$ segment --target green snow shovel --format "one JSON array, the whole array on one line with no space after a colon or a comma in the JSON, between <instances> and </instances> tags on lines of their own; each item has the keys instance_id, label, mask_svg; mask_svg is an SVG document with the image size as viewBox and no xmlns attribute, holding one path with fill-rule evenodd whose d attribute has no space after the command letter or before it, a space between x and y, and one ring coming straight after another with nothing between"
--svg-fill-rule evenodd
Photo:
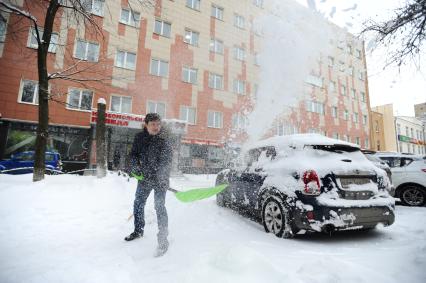
<instances>
[{"instance_id":1,"label":"green snow shovel","mask_svg":"<svg viewBox=\"0 0 426 283\"><path fill-rule=\"evenodd\" d=\"M217 186L205 188L201 188L191 189L187 191L180 191L170 188L167 189L175 194L176 198L182 202L192 202L208 198L217 194L224 190L228 185L227 184L223 184ZM138 180L141 181L145 178L142 174L137 176L134 172L130 174Z\"/></svg>"}]
</instances>

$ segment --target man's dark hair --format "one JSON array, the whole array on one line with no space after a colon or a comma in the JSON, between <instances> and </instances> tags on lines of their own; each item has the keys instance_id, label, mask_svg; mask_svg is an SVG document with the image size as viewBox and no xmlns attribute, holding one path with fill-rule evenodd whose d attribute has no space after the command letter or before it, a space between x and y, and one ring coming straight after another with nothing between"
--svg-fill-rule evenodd
<instances>
[{"instance_id":1,"label":"man's dark hair","mask_svg":"<svg viewBox=\"0 0 426 283\"><path fill-rule=\"evenodd\" d=\"M144 119L145 124L147 124L152 121L161 121L161 116L159 114L155 113L150 113L146 114L146 115Z\"/></svg>"}]
</instances>

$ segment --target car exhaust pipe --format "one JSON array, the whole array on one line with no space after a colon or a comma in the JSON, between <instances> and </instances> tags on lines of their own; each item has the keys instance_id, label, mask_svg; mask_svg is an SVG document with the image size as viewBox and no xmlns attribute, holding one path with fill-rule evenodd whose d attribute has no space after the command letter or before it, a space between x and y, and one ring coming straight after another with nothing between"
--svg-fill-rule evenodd
<instances>
[{"instance_id":1,"label":"car exhaust pipe","mask_svg":"<svg viewBox=\"0 0 426 283\"><path fill-rule=\"evenodd\" d=\"M331 224L327 224L323 226L322 229L323 233L330 235L335 231L335 226Z\"/></svg>"}]
</instances>

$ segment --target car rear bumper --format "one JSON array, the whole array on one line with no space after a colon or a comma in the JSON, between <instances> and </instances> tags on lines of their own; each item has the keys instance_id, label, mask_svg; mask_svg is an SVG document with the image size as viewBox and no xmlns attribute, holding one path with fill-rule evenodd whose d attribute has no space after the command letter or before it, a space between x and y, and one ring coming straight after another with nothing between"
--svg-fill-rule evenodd
<instances>
[{"instance_id":1,"label":"car rear bumper","mask_svg":"<svg viewBox=\"0 0 426 283\"><path fill-rule=\"evenodd\" d=\"M296 213L294 219L294 225L299 229L315 231L345 230L358 229L365 229L374 228L376 225L381 224L388 226L393 224L395 219L394 206L357 207L317 207L310 211L307 211Z\"/></svg>"}]
</instances>

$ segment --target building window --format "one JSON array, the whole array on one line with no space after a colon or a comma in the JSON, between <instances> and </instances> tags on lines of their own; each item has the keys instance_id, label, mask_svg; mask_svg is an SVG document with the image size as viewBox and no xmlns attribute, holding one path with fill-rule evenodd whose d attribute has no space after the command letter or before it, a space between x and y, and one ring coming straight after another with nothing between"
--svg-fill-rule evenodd
<instances>
[{"instance_id":1,"label":"building window","mask_svg":"<svg viewBox=\"0 0 426 283\"><path fill-rule=\"evenodd\" d=\"M332 117L337 118L338 116L338 108L334 106L333 105L331 109L332 111Z\"/></svg>"},{"instance_id":2,"label":"building window","mask_svg":"<svg viewBox=\"0 0 426 283\"><path fill-rule=\"evenodd\" d=\"M259 55L256 51L254 54L254 64L258 66L260 65L260 62Z\"/></svg>"},{"instance_id":3,"label":"building window","mask_svg":"<svg viewBox=\"0 0 426 283\"><path fill-rule=\"evenodd\" d=\"M222 113L217 111L213 111L209 110L208 113L208 127L213 128L222 128L223 126L223 115Z\"/></svg>"},{"instance_id":4,"label":"building window","mask_svg":"<svg viewBox=\"0 0 426 283\"><path fill-rule=\"evenodd\" d=\"M397 124L397 133L398 135L401 134L401 126L398 122Z\"/></svg>"},{"instance_id":5,"label":"building window","mask_svg":"<svg viewBox=\"0 0 426 283\"><path fill-rule=\"evenodd\" d=\"M197 69L193 69L188 67L183 67L182 70L182 79L183 81L188 83L195 84L197 83Z\"/></svg>"},{"instance_id":6,"label":"building window","mask_svg":"<svg viewBox=\"0 0 426 283\"><path fill-rule=\"evenodd\" d=\"M343 61L339 61L339 70L342 72L346 71L345 70L345 63Z\"/></svg>"},{"instance_id":7,"label":"building window","mask_svg":"<svg viewBox=\"0 0 426 283\"><path fill-rule=\"evenodd\" d=\"M199 33L188 29L186 29L185 32L184 42L194 46L198 46L199 38Z\"/></svg>"},{"instance_id":8,"label":"building window","mask_svg":"<svg viewBox=\"0 0 426 283\"><path fill-rule=\"evenodd\" d=\"M38 95L39 97L38 90L38 82L34 81L27 80L23 80L21 84L21 87L18 99L19 102L24 103L34 104L37 105L38 103Z\"/></svg>"},{"instance_id":9,"label":"building window","mask_svg":"<svg viewBox=\"0 0 426 283\"><path fill-rule=\"evenodd\" d=\"M414 132L413 128L410 128L411 136L409 137L414 138Z\"/></svg>"},{"instance_id":10,"label":"building window","mask_svg":"<svg viewBox=\"0 0 426 283\"><path fill-rule=\"evenodd\" d=\"M361 51L362 50L356 49L355 52L355 56L360 59L361 59L362 54Z\"/></svg>"},{"instance_id":11,"label":"building window","mask_svg":"<svg viewBox=\"0 0 426 283\"><path fill-rule=\"evenodd\" d=\"M357 112L354 112L353 115L353 119L354 123L358 123L358 118L359 116Z\"/></svg>"},{"instance_id":12,"label":"building window","mask_svg":"<svg viewBox=\"0 0 426 283\"><path fill-rule=\"evenodd\" d=\"M133 112L131 110L132 99L131 97L119 96L111 96L111 99L110 110L114 112L125 113L129 113Z\"/></svg>"},{"instance_id":13,"label":"building window","mask_svg":"<svg viewBox=\"0 0 426 283\"><path fill-rule=\"evenodd\" d=\"M319 102L313 101L307 101L306 104L307 111L316 113L321 114L325 114L324 109L324 104Z\"/></svg>"},{"instance_id":14,"label":"building window","mask_svg":"<svg viewBox=\"0 0 426 283\"><path fill-rule=\"evenodd\" d=\"M211 16L217 19L222 20L223 20L223 17L224 9L215 5L212 5L211 14Z\"/></svg>"},{"instance_id":15,"label":"building window","mask_svg":"<svg viewBox=\"0 0 426 283\"><path fill-rule=\"evenodd\" d=\"M364 143L364 148L368 149L370 147L369 144L369 139L367 138L365 138Z\"/></svg>"},{"instance_id":16,"label":"building window","mask_svg":"<svg viewBox=\"0 0 426 283\"><path fill-rule=\"evenodd\" d=\"M234 26L238 27L239 28L244 29L245 27L245 20L243 16L236 14L234 14Z\"/></svg>"},{"instance_id":17,"label":"building window","mask_svg":"<svg viewBox=\"0 0 426 283\"><path fill-rule=\"evenodd\" d=\"M358 145L360 145L360 138L359 137L355 137L355 143Z\"/></svg>"},{"instance_id":18,"label":"building window","mask_svg":"<svg viewBox=\"0 0 426 283\"><path fill-rule=\"evenodd\" d=\"M115 66L118 67L124 68L126 69L135 70L136 60L136 54L134 53L129 52L125 51L117 51Z\"/></svg>"},{"instance_id":19,"label":"building window","mask_svg":"<svg viewBox=\"0 0 426 283\"><path fill-rule=\"evenodd\" d=\"M70 90L68 94L67 109L73 109L90 111L92 108L92 102L93 92L89 90L83 89L70 89Z\"/></svg>"},{"instance_id":20,"label":"building window","mask_svg":"<svg viewBox=\"0 0 426 283\"><path fill-rule=\"evenodd\" d=\"M224 46L223 41L216 39L211 39L210 47L210 51L215 53L222 54L224 53Z\"/></svg>"},{"instance_id":21,"label":"building window","mask_svg":"<svg viewBox=\"0 0 426 283\"><path fill-rule=\"evenodd\" d=\"M120 22L124 24L136 27L139 27L140 23L140 13L132 10L126 9L122 8L124 9L121 9L121 13Z\"/></svg>"},{"instance_id":22,"label":"building window","mask_svg":"<svg viewBox=\"0 0 426 283\"><path fill-rule=\"evenodd\" d=\"M356 90L355 89L351 89L351 97L354 99L356 99Z\"/></svg>"},{"instance_id":23,"label":"building window","mask_svg":"<svg viewBox=\"0 0 426 283\"><path fill-rule=\"evenodd\" d=\"M407 127L405 127L406 132L405 130L406 133L406 136L409 137L409 128Z\"/></svg>"},{"instance_id":24,"label":"building window","mask_svg":"<svg viewBox=\"0 0 426 283\"><path fill-rule=\"evenodd\" d=\"M263 2L265 1L261 0L253 0L253 4L258 7L261 8L263 7Z\"/></svg>"},{"instance_id":25,"label":"building window","mask_svg":"<svg viewBox=\"0 0 426 283\"><path fill-rule=\"evenodd\" d=\"M77 40L75 54L75 58L77 58L81 60L91 61L92 62L96 62L98 61L99 53L99 44L97 43L93 43L82 40Z\"/></svg>"},{"instance_id":26,"label":"building window","mask_svg":"<svg viewBox=\"0 0 426 283\"><path fill-rule=\"evenodd\" d=\"M253 99L256 100L257 100L259 88L258 84L255 83L253 86Z\"/></svg>"},{"instance_id":27,"label":"building window","mask_svg":"<svg viewBox=\"0 0 426 283\"><path fill-rule=\"evenodd\" d=\"M7 22L5 18L2 16L0 16L0 42L4 42L6 37Z\"/></svg>"},{"instance_id":28,"label":"building window","mask_svg":"<svg viewBox=\"0 0 426 283\"><path fill-rule=\"evenodd\" d=\"M336 83L332 81L330 81L329 84L329 92L335 92L336 90Z\"/></svg>"},{"instance_id":29,"label":"building window","mask_svg":"<svg viewBox=\"0 0 426 283\"><path fill-rule=\"evenodd\" d=\"M36 49L38 48L38 45L36 32L37 31L33 28L30 29L30 34L28 43L28 47ZM48 52L55 53L57 48L58 41L58 37L59 37L57 33L52 33L50 43L48 48ZM44 29L40 28L37 30L39 31L40 39L41 40L43 36L43 30Z\"/></svg>"},{"instance_id":30,"label":"building window","mask_svg":"<svg viewBox=\"0 0 426 283\"><path fill-rule=\"evenodd\" d=\"M170 39L171 35L171 24L167 22L160 20L156 20L155 23L154 29L154 33L158 34L162 36L169 37Z\"/></svg>"},{"instance_id":31,"label":"building window","mask_svg":"<svg viewBox=\"0 0 426 283\"><path fill-rule=\"evenodd\" d=\"M232 129L243 129L247 128L248 124L248 118L240 114L233 114L232 117Z\"/></svg>"},{"instance_id":32,"label":"building window","mask_svg":"<svg viewBox=\"0 0 426 283\"><path fill-rule=\"evenodd\" d=\"M169 63L166 61L161 60L152 58L151 61L150 74L153 75L157 76L166 77L168 76Z\"/></svg>"},{"instance_id":33,"label":"building window","mask_svg":"<svg viewBox=\"0 0 426 283\"><path fill-rule=\"evenodd\" d=\"M244 48L243 48L236 46L234 48L234 57L236 60L243 61L245 60L245 52Z\"/></svg>"},{"instance_id":34,"label":"building window","mask_svg":"<svg viewBox=\"0 0 426 283\"><path fill-rule=\"evenodd\" d=\"M334 58L330 56L328 58L328 65L329 67L333 67L334 65Z\"/></svg>"},{"instance_id":35,"label":"building window","mask_svg":"<svg viewBox=\"0 0 426 283\"><path fill-rule=\"evenodd\" d=\"M347 70L348 71L348 75L353 76L354 72L354 67L353 66L349 66Z\"/></svg>"},{"instance_id":36,"label":"building window","mask_svg":"<svg viewBox=\"0 0 426 283\"><path fill-rule=\"evenodd\" d=\"M346 50L348 54L352 54L352 47L349 43L348 45L347 43Z\"/></svg>"},{"instance_id":37,"label":"building window","mask_svg":"<svg viewBox=\"0 0 426 283\"><path fill-rule=\"evenodd\" d=\"M366 125L367 125L367 118L368 120L367 115L363 115L363 124Z\"/></svg>"},{"instance_id":38,"label":"building window","mask_svg":"<svg viewBox=\"0 0 426 283\"><path fill-rule=\"evenodd\" d=\"M86 11L99 16L103 16L104 4L105 0L83 0L81 4L82 4Z\"/></svg>"},{"instance_id":39,"label":"building window","mask_svg":"<svg viewBox=\"0 0 426 283\"><path fill-rule=\"evenodd\" d=\"M346 95L346 86L342 84L340 87L340 94L344 96Z\"/></svg>"},{"instance_id":40,"label":"building window","mask_svg":"<svg viewBox=\"0 0 426 283\"><path fill-rule=\"evenodd\" d=\"M364 72L362 71L358 71L358 76L359 80L363 81L364 79Z\"/></svg>"},{"instance_id":41,"label":"building window","mask_svg":"<svg viewBox=\"0 0 426 283\"><path fill-rule=\"evenodd\" d=\"M165 118L166 111L166 107L165 103L161 102L152 101L148 101L147 106L147 113L155 113L159 114L161 118Z\"/></svg>"},{"instance_id":42,"label":"building window","mask_svg":"<svg viewBox=\"0 0 426 283\"><path fill-rule=\"evenodd\" d=\"M338 140L339 138L339 134L337 133L333 133L333 137L332 135L333 138Z\"/></svg>"},{"instance_id":43,"label":"building window","mask_svg":"<svg viewBox=\"0 0 426 283\"><path fill-rule=\"evenodd\" d=\"M211 73L209 73L209 80L208 84L210 88L217 89L223 89L223 76L217 74Z\"/></svg>"},{"instance_id":44,"label":"building window","mask_svg":"<svg viewBox=\"0 0 426 283\"><path fill-rule=\"evenodd\" d=\"M184 106L180 106L180 120L186 121L187 123L192 125L196 124L196 108L194 107Z\"/></svg>"},{"instance_id":45,"label":"building window","mask_svg":"<svg viewBox=\"0 0 426 283\"><path fill-rule=\"evenodd\" d=\"M245 82L241 80L234 80L233 83L233 91L238 94L243 95L245 94Z\"/></svg>"},{"instance_id":46,"label":"building window","mask_svg":"<svg viewBox=\"0 0 426 283\"><path fill-rule=\"evenodd\" d=\"M366 96L365 92L360 92L361 96L361 100L362 102L366 102Z\"/></svg>"},{"instance_id":47,"label":"building window","mask_svg":"<svg viewBox=\"0 0 426 283\"><path fill-rule=\"evenodd\" d=\"M344 110L344 114L343 112L344 115L343 116L344 120L347 120L345 121L349 120L349 111L348 110Z\"/></svg>"},{"instance_id":48,"label":"building window","mask_svg":"<svg viewBox=\"0 0 426 283\"><path fill-rule=\"evenodd\" d=\"M197 10L199 11L200 9L200 4L201 0L186 0L186 5L187 7L192 9Z\"/></svg>"}]
</instances>

